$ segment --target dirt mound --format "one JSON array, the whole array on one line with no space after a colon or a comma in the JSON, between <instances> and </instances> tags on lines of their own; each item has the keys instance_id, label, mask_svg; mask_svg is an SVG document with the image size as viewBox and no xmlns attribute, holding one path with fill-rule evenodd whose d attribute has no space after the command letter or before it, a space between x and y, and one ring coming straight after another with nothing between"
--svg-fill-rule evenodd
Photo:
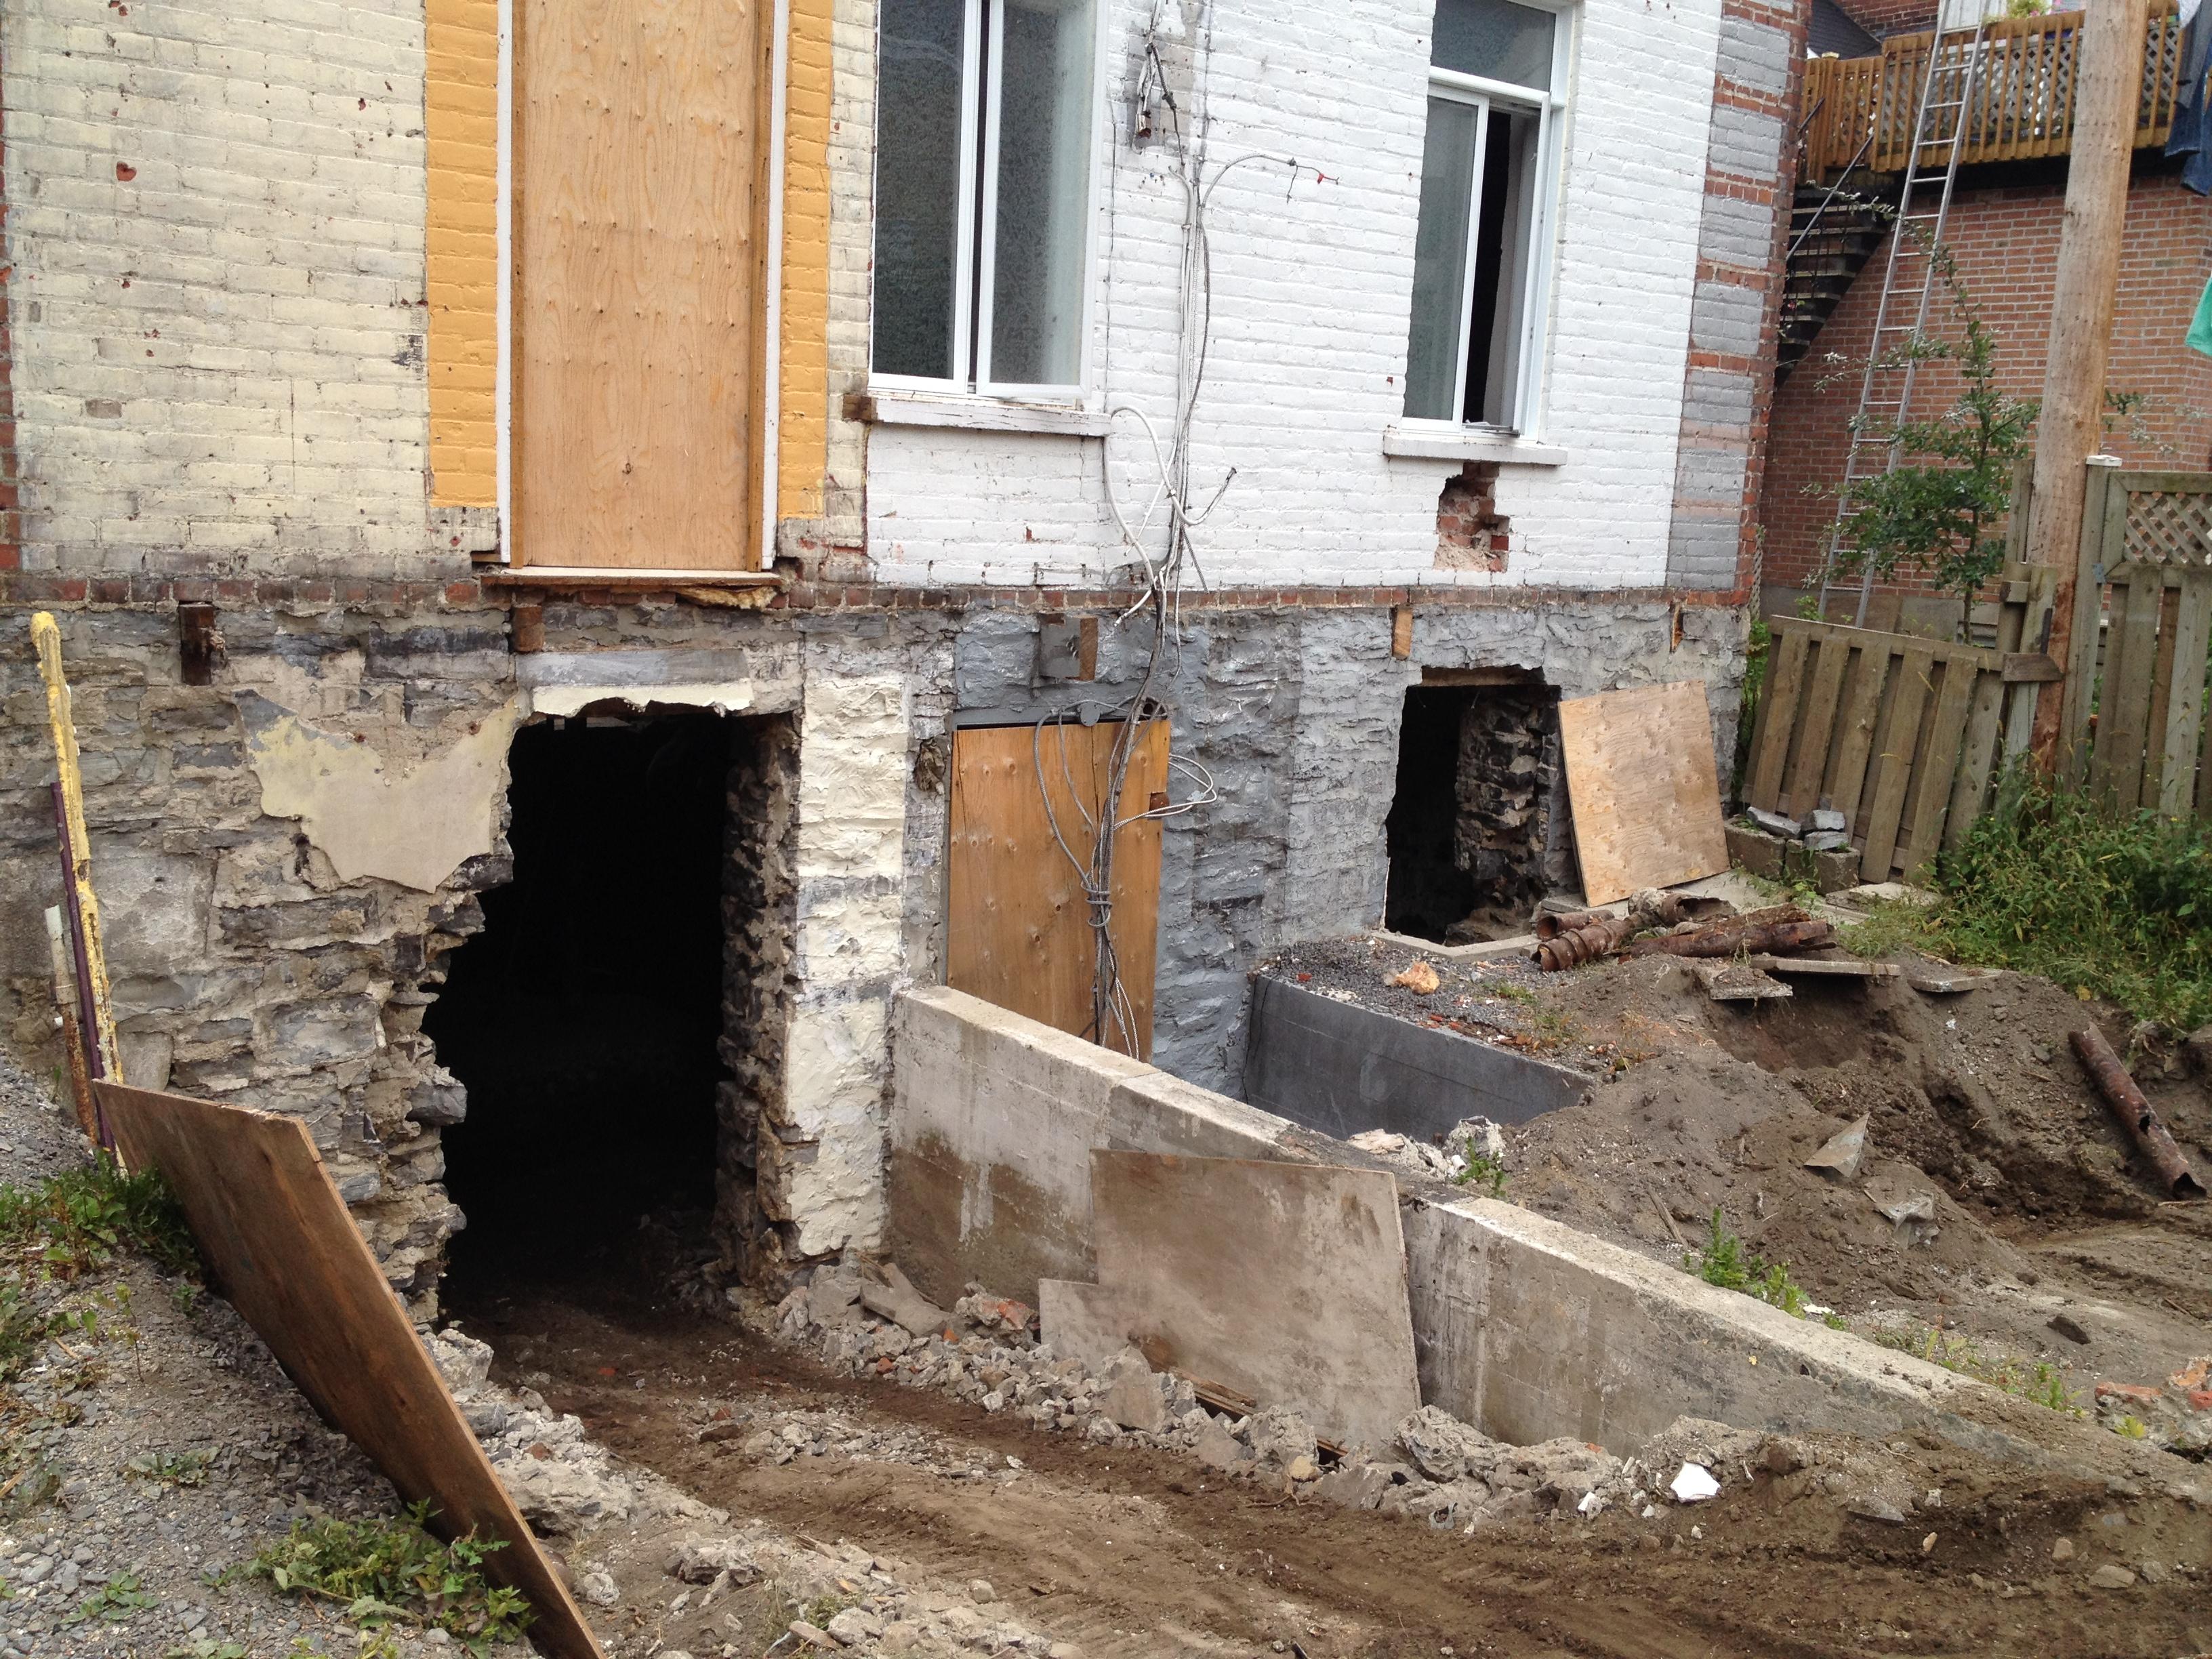
<instances>
[{"instance_id":1,"label":"dirt mound","mask_svg":"<svg viewBox=\"0 0 2212 1659\"><path fill-rule=\"evenodd\" d=\"M2212 1301L2212 1221L2206 1206L2162 1204L2066 1044L2069 1035L2104 1012L2041 979L2003 974L1965 995L1929 996L1901 981L1800 981L1788 1001L1714 1004L1682 963L1649 957L1552 977L1540 987L1544 1006L1579 1049L1619 1054L1623 1068L1580 1105L1509 1132L1510 1198L1666 1258L1705 1243L1714 1211L1751 1250L1788 1265L1813 1302L1844 1310L1859 1328L1938 1326L2023 1360L2051 1363L2077 1393L2101 1377L2155 1381L2204 1350ZM2145 1089L2200 1168L2212 1168L2212 1109L2202 1082L2160 1075L2144 1079ZM1802 1167L1804 1158L1860 1115L1869 1121L1864 1166L1849 1182ZM2050 1328L2059 1315L2093 1336L2085 1345ZM1918 1198L1931 1224L1892 1219Z\"/></svg>"}]
</instances>

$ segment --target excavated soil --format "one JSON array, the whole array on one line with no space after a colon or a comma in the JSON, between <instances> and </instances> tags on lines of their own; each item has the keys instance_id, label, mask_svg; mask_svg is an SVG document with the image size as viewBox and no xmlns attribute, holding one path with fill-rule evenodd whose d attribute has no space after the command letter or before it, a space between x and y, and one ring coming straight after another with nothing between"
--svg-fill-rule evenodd
<instances>
[{"instance_id":1,"label":"excavated soil","mask_svg":"<svg viewBox=\"0 0 2212 1659\"><path fill-rule=\"evenodd\" d=\"M2085 1403L2100 1380L2155 1385L2212 1347L2212 1204L2165 1202L2069 1046L2069 1033L2094 1022L2124 1052L2127 1022L2042 979L2004 973L1962 994L1932 996L1900 981L1797 981L1790 1000L1716 1004L1680 961L1654 957L1541 975L1521 962L1437 965L1444 982L1428 998L1384 983L1416 957L1409 949L1359 939L1306 949L1282 966L1372 1007L1570 1063L1595 1079L1585 1103L1506 1131L1507 1199L1668 1261L1705 1242L1715 1211L1750 1249L1787 1267L1815 1306L1836 1309L1861 1333L1943 1331L1991 1362L2047 1363ZM2157 1061L2137 1066L2138 1080L2201 1176L2212 1171L2212 1101L2206 1081ZM1848 1182L1803 1168L1803 1159L1861 1114L1870 1119L1866 1161ZM1934 1199L1935 1234L1908 1239L1876 1206L1922 1193ZM2088 1337L2085 1344L2052 1328L2054 1316Z\"/></svg>"},{"instance_id":2,"label":"excavated soil","mask_svg":"<svg viewBox=\"0 0 2212 1659\"><path fill-rule=\"evenodd\" d=\"M1893 1482L1942 1498L1908 1525L1850 1516L1814 1488L1812 1471L1767 1476L1692 1510L1528 1522L1464 1536L1224 1478L1183 1453L1102 1448L1035 1430L941 1394L836 1376L799 1354L635 1289L532 1291L516 1284L473 1306L470 1326L498 1348L501 1372L528 1375L556 1408L580 1413L591 1435L709 1502L824 1542L896 1553L949 1582L985 1578L1021 1617L1093 1659L1111 1656L1304 1654L1313 1659L1480 1654L1511 1656L2161 1655L2212 1650L2200 1573L2212 1547L2212 1519L2187 1504L1976 1464L1948 1449L1900 1442L1874 1449ZM716 1420L773 1421L826 1412L859 1426L777 1462L702 1430ZM2129 1589L2100 1590L2090 1575L2118 1564L2140 1575ZM912 1456L915 1430L939 1449Z\"/></svg>"}]
</instances>

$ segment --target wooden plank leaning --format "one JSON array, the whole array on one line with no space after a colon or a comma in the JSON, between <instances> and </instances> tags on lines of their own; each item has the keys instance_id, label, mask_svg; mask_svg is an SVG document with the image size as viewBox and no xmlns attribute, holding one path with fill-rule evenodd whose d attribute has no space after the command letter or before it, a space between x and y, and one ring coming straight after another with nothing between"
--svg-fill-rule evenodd
<instances>
[{"instance_id":1,"label":"wooden plank leaning","mask_svg":"<svg viewBox=\"0 0 2212 1659\"><path fill-rule=\"evenodd\" d=\"M2194 801L2203 735L2203 686L2202 675L2183 672L2173 676L2164 730L2152 736L2162 747L2159 793L2153 805L2164 815L2176 817L2190 814ZM2184 574L2174 631L2176 663L2203 663L2212 648L2212 571L2192 569Z\"/></svg>"},{"instance_id":2,"label":"wooden plank leaning","mask_svg":"<svg viewBox=\"0 0 2212 1659\"><path fill-rule=\"evenodd\" d=\"M1773 623L1773 660L1755 726L1754 745L1746 786L1746 799L1764 810L1778 810L1784 767L1797 720L1802 679L1809 643L1809 624L1778 618Z\"/></svg>"},{"instance_id":3,"label":"wooden plank leaning","mask_svg":"<svg viewBox=\"0 0 2212 1659\"><path fill-rule=\"evenodd\" d=\"M1949 810L1978 670L1975 663L1961 654L1948 659L1926 748L1917 762L1916 793L1905 851L1899 860L1912 881L1924 880L1940 849L1945 818Z\"/></svg>"},{"instance_id":4,"label":"wooden plank leaning","mask_svg":"<svg viewBox=\"0 0 2212 1659\"><path fill-rule=\"evenodd\" d=\"M483 1559L486 1574L526 1595L536 1613L531 1635L557 1659L605 1659L600 1648L483 1452L332 1184L304 1124L297 1118L101 1082L94 1086L130 1166L159 1169L173 1192L218 1289L239 1310L316 1408L360 1446L409 1503L429 1501L432 1528L442 1535L504 1541Z\"/></svg>"},{"instance_id":5,"label":"wooden plank leaning","mask_svg":"<svg viewBox=\"0 0 2212 1659\"><path fill-rule=\"evenodd\" d=\"M105 957L100 913L92 882L89 844L84 820L80 756L74 727L72 696L64 674L58 625L50 612L34 613L30 629L46 691L48 717L56 763L55 815L64 878L64 911L67 919L80 1006L79 1023L88 1075L121 1080L119 1053ZM97 1134L104 1145L106 1138L103 1126Z\"/></svg>"},{"instance_id":6,"label":"wooden plank leaning","mask_svg":"<svg viewBox=\"0 0 2212 1659\"><path fill-rule=\"evenodd\" d=\"M1844 672L1853 649L1847 635L1838 629L1820 634L1793 757L1779 811L1800 817L1822 805L1822 790L1841 694Z\"/></svg>"},{"instance_id":7,"label":"wooden plank leaning","mask_svg":"<svg viewBox=\"0 0 2212 1659\"><path fill-rule=\"evenodd\" d=\"M2157 627L2163 592L2162 573L2154 567L2129 564L2108 574L2114 593L2114 625L2098 699L2096 736L2092 752L2090 782L2092 793L2124 810L2133 810L2140 798L2152 679L2155 664Z\"/></svg>"},{"instance_id":8,"label":"wooden plank leaning","mask_svg":"<svg viewBox=\"0 0 2212 1659\"><path fill-rule=\"evenodd\" d=\"M1829 785L1833 806L1845 813L1854 835L1863 831L1862 801L1885 688L1895 661L1893 643L1888 636L1868 635L1856 655L1856 662L1844 694L1844 709L1836 741L1837 755Z\"/></svg>"},{"instance_id":9,"label":"wooden plank leaning","mask_svg":"<svg viewBox=\"0 0 2212 1659\"><path fill-rule=\"evenodd\" d=\"M1905 650L1894 696L1879 738L1878 769L1873 802L1865 827L1866 841L1861 865L1862 879L1873 883L1890 880L1904 804L1919 742L1922 717L1930 687L1934 658L1932 647L1917 647Z\"/></svg>"}]
</instances>

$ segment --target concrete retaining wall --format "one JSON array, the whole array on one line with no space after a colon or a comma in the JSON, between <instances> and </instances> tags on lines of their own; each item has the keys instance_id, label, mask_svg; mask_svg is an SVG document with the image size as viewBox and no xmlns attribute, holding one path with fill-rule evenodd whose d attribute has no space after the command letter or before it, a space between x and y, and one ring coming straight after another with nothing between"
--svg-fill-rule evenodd
<instances>
[{"instance_id":1,"label":"concrete retaining wall","mask_svg":"<svg viewBox=\"0 0 2212 1659\"><path fill-rule=\"evenodd\" d=\"M1876 1436L1922 1428L1984 1453L2039 1462L2063 1424L1953 1373L1785 1314L1518 1207L1400 1181L1423 1398L1502 1438L1524 1443L1568 1435L1626 1453L1685 1413L1782 1431L1830 1431ZM1038 1278L1093 1278L1088 1156L1093 1147L1371 1166L1357 1151L956 991L904 991L895 1000L889 1182L890 1245L919 1285L947 1299L970 1280L1033 1301Z\"/></svg>"}]
</instances>

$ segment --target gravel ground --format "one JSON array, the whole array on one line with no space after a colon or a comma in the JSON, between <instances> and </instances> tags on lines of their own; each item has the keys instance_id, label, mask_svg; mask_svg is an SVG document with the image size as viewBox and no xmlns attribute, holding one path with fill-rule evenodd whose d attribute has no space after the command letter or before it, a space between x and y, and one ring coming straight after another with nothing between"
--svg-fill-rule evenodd
<instances>
[{"instance_id":1,"label":"gravel ground","mask_svg":"<svg viewBox=\"0 0 2212 1659\"><path fill-rule=\"evenodd\" d=\"M0 1659L98 1655L154 1659L356 1653L358 1635L329 1607L279 1597L261 1580L213 1582L304 1517L392 1516L399 1510L394 1491L343 1437L327 1430L229 1305L205 1295L186 1313L170 1279L133 1259L46 1292L102 1312L97 1335L48 1341L0 1401L5 1434L0 1516ZM38 1080L0 1055L0 1181L27 1186L86 1160L77 1126ZM459 1652L441 1632L428 1639L401 1637L398 1651L409 1656Z\"/></svg>"}]
</instances>

